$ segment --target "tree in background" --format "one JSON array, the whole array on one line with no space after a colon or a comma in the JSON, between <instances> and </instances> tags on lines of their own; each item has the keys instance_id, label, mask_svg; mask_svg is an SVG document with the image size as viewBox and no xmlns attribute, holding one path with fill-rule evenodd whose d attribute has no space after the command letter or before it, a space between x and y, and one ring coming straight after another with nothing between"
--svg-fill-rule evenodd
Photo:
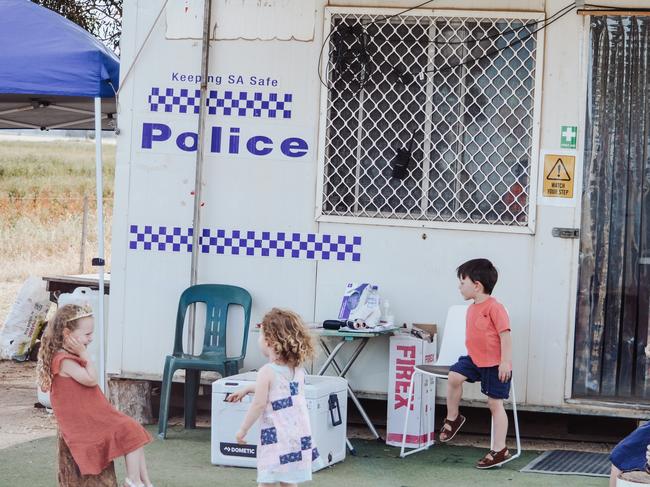
<instances>
[{"instance_id":1,"label":"tree in background","mask_svg":"<svg viewBox=\"0 0 650 487\"><path fill-rule=\"evenodd\" d=\"M91 33L116 52L119 53L119 46L121 31L122 9L122 0L32 0L33 2L52 10L72 21Z\"/></svg>"}]
</instances>

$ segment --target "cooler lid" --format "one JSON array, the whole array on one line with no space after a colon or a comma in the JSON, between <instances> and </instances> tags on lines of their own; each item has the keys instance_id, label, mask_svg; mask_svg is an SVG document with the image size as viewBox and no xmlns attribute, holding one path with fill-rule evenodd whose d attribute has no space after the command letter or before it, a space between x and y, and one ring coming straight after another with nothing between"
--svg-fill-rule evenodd
<instances>
[{"instance_id":1,"label":"cooler lid","mask_svg":"<svg viewBox=\"0 0 650 487\"><path fill-rule=\"evenodd\" d=\"M347 390L347 380L340 377L326 376L306 375L306 383L305 394L308 399L315 399L335 393L346 392Z\"/></svg>"},{"instance_id":2,"label":"cooler lid","mask_svg":"<svg viewBox=\"0 0 650 487\"><path fill-rule=\"evenodd\" d=\"M306 375L306 381L305 394L307 398L314 399L347 390L347 380L343 378L330 376L326 376ZM231 392L247 385L256 380L257 372L246 372L248 373L239 374L220 379L212 383L212 393L220 393Z\"/></svg>"},{"instance_id":3,"label":"cooler lid","mask_svg":"<svg viewBox=\"0 0 650 487\"><path fill-rule=\"evenodd\" d=\"M248 373L239 374L219 379L212 383L212 394L219 393L231 392L247 385L256 380L256 372L246 372Z\"/></svg>"}]
</instances>

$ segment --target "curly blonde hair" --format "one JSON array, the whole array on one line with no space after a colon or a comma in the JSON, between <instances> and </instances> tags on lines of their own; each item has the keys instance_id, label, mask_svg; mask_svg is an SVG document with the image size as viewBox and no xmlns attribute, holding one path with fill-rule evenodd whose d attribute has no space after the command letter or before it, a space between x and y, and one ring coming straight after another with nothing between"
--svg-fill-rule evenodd
<instances>
[{"instance_id":1,"label":"curly blonde hair","mask_svg":"<svg viewBox=\"0 0 650 487\"><path fill-rule=\"evenodd\" d=\"M44 333L38 355L37 374L38 372L38 383L43 391L50 391L52 380L51 367L52 359L57 352L63 348L64 334L64 330L67 329L71 332L78 328L80 319L85 317L92 316L92 310L89 306L75 305L71 304L60 307L48 324Z\"/></svg>"},{"instance_id":2,"label":"curly blonde hair","mask_svg":"<svg viewBox=\"0 0 650 487\"><path fill-rule=\"evenodd\" d=\"M261 326L264 338L267 344L279 360L288 365L294 367L299 366L315 356L315 349L313 341L309 331L298 314L288 310L274 308L264 316Z\"/></svg>"}]
</instances>

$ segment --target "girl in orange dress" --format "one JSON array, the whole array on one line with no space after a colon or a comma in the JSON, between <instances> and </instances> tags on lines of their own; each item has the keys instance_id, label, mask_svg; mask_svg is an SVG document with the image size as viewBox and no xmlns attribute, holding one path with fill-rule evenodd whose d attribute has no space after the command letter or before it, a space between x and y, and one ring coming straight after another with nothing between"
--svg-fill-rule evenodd
<instances>
[{"instance_id":1,"label":"girl in orange dress","mask_svg":"<svg viewBox=\"0 0 650 487\"><path fill-rule=\"evenodd\" d=\"M66 305L60 307L46 329L39 354L38 375L40 387L44 391L50 391L50 400L61 433L82 475L97 475L117 457L124 456L127 474L123 487L152 487L146 467L143 446L151 441L151 436L138 422L116 410L108 401L98 386L97 372L88 355L86 348L93 338L93 325L92 309L86 306Z\"/></svg>"}]
</instances>

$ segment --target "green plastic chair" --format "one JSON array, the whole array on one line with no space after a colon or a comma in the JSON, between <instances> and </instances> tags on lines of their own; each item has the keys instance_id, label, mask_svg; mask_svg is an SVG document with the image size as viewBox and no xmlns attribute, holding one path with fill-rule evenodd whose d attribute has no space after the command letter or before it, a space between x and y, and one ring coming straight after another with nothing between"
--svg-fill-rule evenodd
<instances>
[{"instance_id":1,"label":"green plastic chair","mask_svg":"<svg viewBox=\"0 0 650 487\"><path fill-rule=\"evenodd\" d=\"M237 374L242 366L246 351L252 303L251 294L244 289L236 286L216 284L203 284L189 287L181 295L178 308L173 354L166 357L163 375L159 417L159 437L164 439L166 435L171 393L172 378L176 370L182 369L186 370L184 396L184 405L185 429L192 429L196 427L196 400L199 388L201 371L217 371L224 377ZM198 302L206 303L206 320L202 352L196 356L184 353L182 341L185 317L188 306ZM228 309L230 305L241 305L244 310L244 329L241 355L234 357L226 357L226 338Z\"/></svg>"}]
</instances>

